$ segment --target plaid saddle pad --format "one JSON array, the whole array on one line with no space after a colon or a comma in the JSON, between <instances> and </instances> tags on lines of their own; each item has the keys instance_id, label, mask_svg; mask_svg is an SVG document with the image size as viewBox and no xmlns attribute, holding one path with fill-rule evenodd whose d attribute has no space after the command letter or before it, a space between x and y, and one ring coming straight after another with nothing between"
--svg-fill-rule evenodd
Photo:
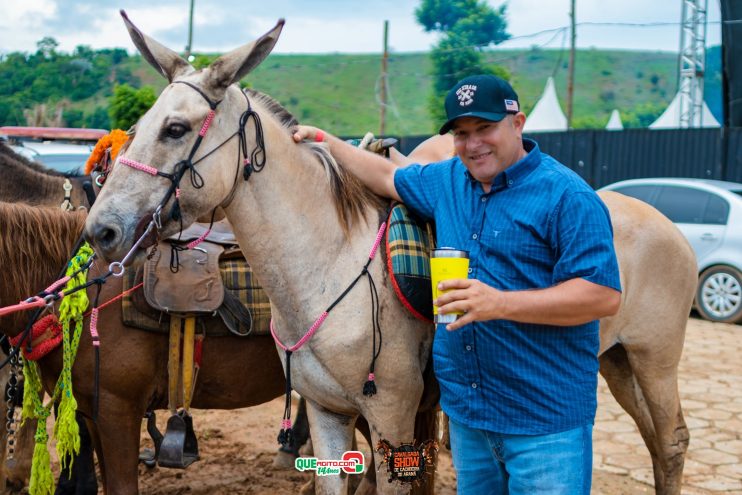
<instances>
[{"instance_id":1,"label":"plaid saddle pad","mask_svg":"<svg viewBox=\"0 0 742 495\"><path fill-rule=\"evenodd\" d=\"M405 205L398 203L392 207L387 221L386 244L387 265L391 277L391 281L397 296L404 306L418 319L432 323L433 319L432 293L429 260L431 251L434 247L434 237L431 225L426 224L410 213Z\"/></svg>"},{"instance_id":2,"label":"plaid saddle pad","mask_svg":"<svg viewBox=\"0 0 742 495\"><path fill-rule=\"evenodd\" d=\"M220 274L226 290L240 300L241 304L252 314L252 330L251 335L264 335L269 334L270 312L270 303L263 289L259 285L248 263L242 257L228 257L219 261ZM165 333L169 333L169 315L153 310L146 313L139 310L143 305L144 300L143 291L138 290L128 294L122 298L122 319L124 324L145 330ZM224 336L232 334L219 316L198 317L208 331L208 336ZM141 269L136 271L132 270L127 270L124 276L124 292L141 281Z\"/></svg>"}]
</instances>

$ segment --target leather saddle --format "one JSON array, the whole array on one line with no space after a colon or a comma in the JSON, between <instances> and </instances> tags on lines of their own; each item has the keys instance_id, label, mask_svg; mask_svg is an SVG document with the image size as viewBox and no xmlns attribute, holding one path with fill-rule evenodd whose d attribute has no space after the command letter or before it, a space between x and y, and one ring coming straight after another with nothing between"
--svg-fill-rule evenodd
<instances>
[{"instance_id":1,"label":"leather saddle","mask_svg":"<svg viewBox=\"0 0 742 495\"><path fill-rule=\"evenodd\" d=\"M222 259L242 256L230 224L225 220L214 223L210 231L207 223L195 223L180 234L160 242L153 250L144 265L143 274L144 287L143 291L147 304L155 310L182 317L211 315L219 315L232 333L239 335L248 335L252 329L252 316L249 310L225 288L220 272L219 263ZM171 270L171 243L182 245L205 236L205 239L192 249L178 250L178 271Z\"/></svg>"}]
</instances>

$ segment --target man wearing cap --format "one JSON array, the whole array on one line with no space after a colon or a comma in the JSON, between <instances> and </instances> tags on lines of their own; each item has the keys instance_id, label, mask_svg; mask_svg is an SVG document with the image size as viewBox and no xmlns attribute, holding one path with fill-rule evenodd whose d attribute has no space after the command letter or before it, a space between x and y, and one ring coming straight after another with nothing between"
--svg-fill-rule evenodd
<instances>
[{"instance_id":1,"label":"man wearing cap","mask_svg":"<svg viewBox=\"0 0 742 495\"><path fill-rule=\"evenodd\" d=\"M441 389L441 406L450 418L451 444L459 494L590 494L592 464L592 427L595 417L599 342L598 319L616 313L620 303L620 283L608 211L593 190L576 174L541 151L535 141L521 137L526 117L520 110L518 96L508 82L491 75L477 75L458 81L444 101L448 119L439 133L452 132L456 156L441 162L399 168L385 159L357 149L314 127L298 126L293 138L326 141L335 157L377 194L402 201L425 220L435 220L438 244L470 252L469 279L442 281L438 289L448 291L435 301L440 313L465 312L453 324L437 326L433 349L434 367Z\"/></svg>"}]
</instances>

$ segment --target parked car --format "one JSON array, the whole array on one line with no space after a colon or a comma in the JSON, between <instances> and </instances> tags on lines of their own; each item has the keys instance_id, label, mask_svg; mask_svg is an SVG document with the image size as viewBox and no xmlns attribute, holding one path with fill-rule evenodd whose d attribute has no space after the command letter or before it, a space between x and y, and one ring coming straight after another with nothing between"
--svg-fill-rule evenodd
<instances>
[{"instance_id":1,"label":"parked car","mask_svg":"<svg viewBox=\"0 0 742 495\"><path fill-rule=\"evenodd\" d=\"M51 169L64 173L79 174L84 170L84 166L95 144L99 138L105 135L107 131L100 129L87 129L43 127L0 126L0 138L6 139L14 150L27 158L41 163Z\"/></svg>"},{"instance_id":2,"label":"parked car","mask_svg":"<svg viewBox=\"0 0 742 495\"><path fill-rule=\"evenodd\" d=\"M728 322L742 322L742 184L715 180L668 178L649 178L622 181L606 186L601 189L615 191L647 202L673 221L689 242L695 251L698 263L699 281L695 302L696 308L703 318L713 321Z\"/></svg>"}]
</instances>

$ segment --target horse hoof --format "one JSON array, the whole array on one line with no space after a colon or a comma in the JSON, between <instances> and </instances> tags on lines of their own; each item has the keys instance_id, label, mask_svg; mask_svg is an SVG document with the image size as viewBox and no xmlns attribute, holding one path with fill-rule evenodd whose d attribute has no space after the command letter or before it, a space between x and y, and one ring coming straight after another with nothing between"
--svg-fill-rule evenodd
<instances>
[{"instance_id":1,"label":"horse hoof","mask_svg":"<svg viewBox=\"0 0 742 495\"><path fill-rule=\"evenodd\" d=\"M275 455L272 464L274 468L279 469L290 469L294 468L296 456L290 453L278 450Z\"/></svg>"}]
</instances>

